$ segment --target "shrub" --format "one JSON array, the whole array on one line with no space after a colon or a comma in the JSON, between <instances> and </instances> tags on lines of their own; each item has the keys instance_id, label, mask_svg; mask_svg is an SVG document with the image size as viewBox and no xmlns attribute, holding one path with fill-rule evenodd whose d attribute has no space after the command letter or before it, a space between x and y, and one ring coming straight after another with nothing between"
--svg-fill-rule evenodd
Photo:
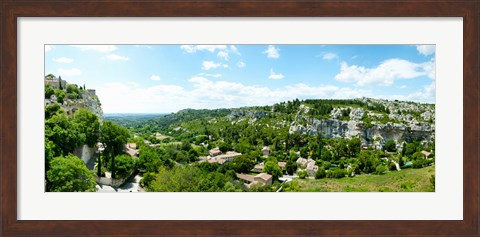
<instances>
[{"instance_id":1,"label":"shrub","mask_svg":"<svg viewBox=\"0 0 480 237\"><path fill-rule=\"evenodd\" d=\"M346 176L346 171L343 169L337 168L335 168L326 173L326 177L329 178L342 178Z\"/></svg>"},{"instance_id":2,"label":"shrub","mask_svg":"<svg viewBox=\"0 0 480 237\"><path fill-rule=\"evenodd\" d=\"M115 173L118 178L126 178L133 170L135 162L133 158L134 157L132 157L128 155L118 155L120 156L115 157Z\"/></svg>"},{"instance_id":3,"label":"shrub","mask_svg":"<svg viewBox=\"0 0 480 237\"><path fill-rule=\"evenodd\" d=\"M302 170L297 173L300 179L304 179L308 176L308 172L306 170Z\"/></svg>"},{"instance_id":4,"label":"shrub","mask_svg":"<svg viewBox=\"0 0 480 237\"><path fill-rule=\"evenodd\" d=\"M319 179L327 177L326 176L326 172L324 168L325 167L319 167L318 171L315 174L315 179Z\"/></svg>"}]
</instances>

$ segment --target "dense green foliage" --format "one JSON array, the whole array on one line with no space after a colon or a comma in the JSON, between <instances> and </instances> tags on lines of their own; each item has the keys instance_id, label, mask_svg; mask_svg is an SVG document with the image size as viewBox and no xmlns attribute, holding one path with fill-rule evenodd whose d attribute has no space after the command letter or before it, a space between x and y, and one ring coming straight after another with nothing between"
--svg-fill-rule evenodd
<instances>
[{"instance_id":1,"label":"dense green foliage","mask_svg":"<svg viewBox=\"0 0 480 237\"><path fill-rule=\"evenodd\" d=\"M114 160L115 162L115 176L118 178L127 178L133 170L134 166L135 166L135 162L134 158L129 155L127 155L123 154L123 155L116 156Z\"/></svg>"},{"instance_id":2,"label":"dense green foliage","mask_svg":"<svg viewBox=\"0 0 480 237\"><path fill-rule=\"evenodd\" d=\"M235 173L251 173L256 163L264 162L263 171L272 175L275 181L285 173L307 179L309 175L305 167L295 162L299 157L313 159L318 167L318 172L309 174L320 180L333 178L340 179L366 174L377 175L387 175L392 172L396 172L397 164L402 168L419 168L429 166L435 162L435 143L423 143L414 139L398 140L387 139L384 143L378 138L367 139L368 145L362 144L361 138L326 138L320 134L289 132L290 124L295 123L305 127L309 118L327 119L335 109L339 120L361 119L357 117L350 118L353 108L360 108L377 114L364 113L359 126L369 129L376 123L394 123L399 122L388 116L393 111L375 100L354 100L296 100L279 103L272 106L264 106L234 109L198 110L188 109L166 115L159 115L153 119L151 115L140 115L137 120L134 115L107 117L107 120L114 121L127 128L138 137L129 141L136 143L140 150L137 166L140 171L145 173L142 183L149 191L159 190L225 190L223 184L230 183L235 179ZM234 151L242 154L231 161L222 164L199 162L199 157L208 155L208 150L217 147L223 152ZM203 188L184 187L185 183L179 181L168 189L168 182L173 182L173 177L184 177L187 171L193 173L195 177L186 176L185 180L190 180L192 185L199 185ZM262 187L251 187L251 191L274 191L275 184ZM207 172L211 179L224 180L213 185L203 184ZM272 149L267 159L260 152L265 145ZM287 162L284 170L279 168L277 162ZM426 159L421 151L427 151L433 154ZM395 113L412 114L412 111L403 110ZM376 148L373 142L379 142L384 148Z\"/></svg>"},{"instance_id":3,"label":"dense green foliage","mask_svg":"<svg viewBox=\"0 0 480 237\"><path fill-rule=\"evenodd\" d=\"M45 174L47 182L47 190L52 191L58 191L67 190L70 184L62 184L62 186L55 186L60 184L57 179L53 184L54 177L48 178L48 172L54 167L50 167L54 159L61 158L65 159L69 157L75 157L80 163L77 162L73 163L86 169L86 167L82 160L77 157L70 155L74 150L76 148L84 144L92 146L96 143L99 135L99 124L97 116L91 112L83 109L76 111L76 113L72 115L67 115L61 107L57 104L45 106ZM70 167L74 164L69 160L69 166L66 165L66 161L61 160L64 167ZM80 168L76 167L77 171L70 174L71 175L81 174ZM78 179L83 179L79 175ZM62 170L56 171L63 172ZM58 170L59 166L56 167Z\"/></svg>"},{"instance_id":4,"label":"dense green foliage","mask_svg":"<svg viewBox=\"0 0 480 237\"><path fill-rule=\"evenodd\" d=\"M93 171L88 170L82 160L75 156L71 155L64 156L66 157L61 156L53 158L50 162L50 168L47 172L47 178L48 182L47 187L47 191L60 192L90 192L95 191L95 177Z\"/></svg>"},{"instance_id":5,"label":"dense green foliage","mask_svg":"<svg viewBox=\"0 0 480 237\"><path fill-rule=\"evenodd\" d=\"M123 153L124 151L124 144L126 144L128 139L130 135L129 131L125 128L117 124L105 120L101 128L101 133L100 140L105 146L105 150L104 152L107 163L110 159L111 162L110 165L112 173L112 178L116 178L115 163L115 157ZM98 165L98 173L100 173L101 165Z\"/></svg>"},{"instance_id":6,"label":"dense green foliage","mask_svg":"<svg viewBox=\"0 0 480 237\"><path fill-rule=\"evenodd\" d=\"M245 189L241 183L228 176L218 172L209 172L196 166L177 166L170 169L165 167L161 167L156 174L149 173L149 182L145 183L147 191L164 192L217 192L221 191L230 192L241 191Z\"/></svg>"}]
</instances>

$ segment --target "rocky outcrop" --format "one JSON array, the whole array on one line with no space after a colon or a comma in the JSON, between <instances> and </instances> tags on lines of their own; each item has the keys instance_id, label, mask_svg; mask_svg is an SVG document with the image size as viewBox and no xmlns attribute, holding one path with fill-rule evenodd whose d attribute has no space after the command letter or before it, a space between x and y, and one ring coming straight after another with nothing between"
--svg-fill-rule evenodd
<instances>
[{"instance_id":1,"label":"rocky outcrop","mask_svg":"<svg viewBox=\"0 0 480 237\"><path fill-rule=\"evenodd\" d=\"M381 100L383 99L360 98L359 101L363 102L363 105L356 104L351 106L335 106L329 113L328 118L322 119L314 118L309 115L310 107L304 104L299 105L298 109L294 112L295 117L291 123L284 120L277 121L277 125L283 124L282 127L288 126L289 133L296 133L315 135L320 134L324 137L331 138L348 138L357 137L361 139L364 144L373 145L380 150L386 140L391 139L395 140L398 146L402 146L400 141L405 141L418 140L426 142L432 142L435 138L435 106L431 104L425 104L410 102ZM258 111L254 109L243 108L233 110L227 117L234 123L248 119L249 125L268 115L273 118L277 117L277 112L272 112ZM346 111L350 111L346 117Z\"/></svg>"},{"instance_id":2,"label":"rocky outcrop","mask_svg":"<svg viewBox=\"0 0 480 237\"><path fill-rule=\"evenodd\" d=\"M100 123L102 124L104 120L104 116L100 101L96 95L95 90L89 90L81 92L81 99L71 99L65 98L63 103L59 103L55 95L52 95L50 99L45 99L45 105L55 104L53 103L59 104L62 109L64 109L67 114L72 114L79 109L84 108L88 109L98 117Z\"/></svg>"},{"instance_id":3,"label":"rocky outcrop","mask_svg":"<svg viewBox=\"0 0 480 237\"><path fill-rule=\"evenodd\" d=\"M237 110L232 110L231 114L226 117L231 120L234 119L241 117L247 116L257 120L267 115L267 112L263 111L256 111L239 109Z\"/></svg>"},{"instance_id":4,"label":"rocky outcrop","mask_svg":"<svg viewBox=\"0 0 480 237\"><path fill-rule=\"evenodd\" d=\"M90 90L90 89L82 93L82 95L83 103L84 107L88 109L98 116L98 118L100 123L103 123L104 119L104 116L100 101L96 95L95 90Z\"/></svg>"},{"instance_id":5,"label":"rocky outcrop","mask_svg":"<svg viewBox=\"0 0 480 237\"><path fill-rule=\"evenodd\" d=\"M344 121L336 119L318 119L300 115L302 116L297 116L290 126L289 131L291 133L297 132L299 133L315 135L320 134L324 137L331 138L346 138L357 137L366 143L370 143L376 138L382 140L392 139L395 140L418 140L433 141L435 132L434 126L424 122L415 122L409 125L404 124L388 123L384 124L377 122L372 122L370 126L366 127L364 122L352 120L348 121Z\"/></svg>"}]
</instances>

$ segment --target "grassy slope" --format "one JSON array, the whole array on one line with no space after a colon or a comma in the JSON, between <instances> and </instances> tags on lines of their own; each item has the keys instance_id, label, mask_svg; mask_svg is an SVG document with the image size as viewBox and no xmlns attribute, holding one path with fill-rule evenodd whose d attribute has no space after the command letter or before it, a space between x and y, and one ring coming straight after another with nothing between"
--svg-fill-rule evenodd
<instances>
[{"instance_id":1,"label":"grassy slope","mask_svg":"<svg viewBox=\"0 0 480 237\"><path fill-rule=\"evenodd\" d=\"M359 175L351 178L333 179L326 178L318 180L308 179L296 179L292 182L298 182L298 185L301 191L308 192L432 192L434 190L430 182L431 175L435 174L435 166L418 169L406 169L399 171L393 171L383 175Z\"/></svg>"}]
</instances>

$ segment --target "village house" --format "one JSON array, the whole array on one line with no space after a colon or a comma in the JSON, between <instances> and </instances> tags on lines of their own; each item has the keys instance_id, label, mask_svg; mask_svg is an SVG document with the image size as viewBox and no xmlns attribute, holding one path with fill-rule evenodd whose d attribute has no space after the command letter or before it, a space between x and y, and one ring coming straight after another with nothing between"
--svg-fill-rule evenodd
<instances>
[{"instance_id":1,"label":"village house","mask_svg":"<svg viewBox=\"0 0 480 237\"><path fill-rule=\"evenodd\" d=\"M284 170L286 166L286 162L278 162L277 164L279 168L282 168L280 169Z\"/></svg>"},{"instance_id":2,"label":"village house","mask_svg":"<svg viewBox=\"0 0 480 237\"><path fill-rule=\"evenodd\" d=\"M221 154L221 152L219 148L217 147L218 148L214 148L209 151L209 154L211 157L216 156L220 154Z\"/></svg>"},{"instance_id":3,"label":"village house","mask_svg":"<svg viewBox=\"0 0 480 237\"><path fill-rule=\"evenodd\" d=\"M297 159L296 163L300 166L306 166L308 161L306 160L308 159L302 158L301 157Z\"/></svg>"},{"instance_id":4,"label":"village house","mask_svg":"<svg viewBox=\"0 0 480 237\"><path fill-rule=\"evenodd\" d=\"M262 173L258 174L255 176L247 174L241 174L237 173L236 176L237 178L241 180L250 188L252 185L259 184L263 186L264 185L271 185L273 180L273 179L272 175L266 173Z\"/></svg>"},{"instance_id":5,"label":"village house","mask_svg":"<svg viewBox=\"0 0 480 237\"><path fill-rule=\"evenodd\" d=\"M431 153L424 150L421 151L421 153L425 156L423 157L428 158L429 157Z\"/></svg>"},{"instance_id":6,"label":"village house","mask_svg":"<svg viewBox=\"0 0 480 237\"><path fill-rule=\"evenodd\" d=\"M128 143L126 144L125 145L125 152L131 156L137 156L139 154L137 149L136 148L136 143Z\"/></svg>"},{"instance_id":7,"label":"village house","mask_svg":"<svg viewBox=\"0 0 480 237\"><path fill-rule=\"evenodd\" d=\"M254 172L262 172L264 168L264 163L259 163L261 164L256 164L252 170Z\"/></svg>"},{"instance_id":8,"label":"village house","mask_svg":"<svg viewBox=\"0 0 480 237\"><path fill-rule=\"evenodd\" d=\"M271 151L269 147L267 146L265 146L261 151L263 155L264 156L268 157Z\"/></svg>"},{"instance_id":9,"label":"village house","mask_svg":"<svg viewBox=\"0 0 480 237\"><path fill-rule=\"evenodd\" d=\"M308 165L306 169L307 173L311 176L313 176L318 170L318 166L313 164L312 165Z\"/></svg>"},{"instance_id":10,"label":"village house","mask_svg":"<svg viewBox=\"0 0 480 237\"><path fill-rule=\"evenodd\" d=\"M242 154L237 152L231 151L229 151L224 154L213 156L209 156L208 161L210 163L214 163L223 164L226 162L232 161L235 157L242 155Z\"/></svg>"}]
</instances>

